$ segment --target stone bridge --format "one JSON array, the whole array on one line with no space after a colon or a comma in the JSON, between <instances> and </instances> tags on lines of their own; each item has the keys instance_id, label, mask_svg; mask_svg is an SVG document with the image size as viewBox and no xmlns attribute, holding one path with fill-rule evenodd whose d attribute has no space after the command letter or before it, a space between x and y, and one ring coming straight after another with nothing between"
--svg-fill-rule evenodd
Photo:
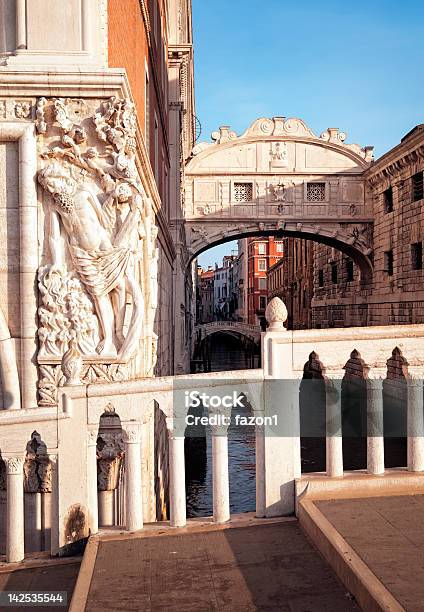
<instances>
[{"instance_id":1,"label":"stone bridge","mask_svg":"<svg viewBox=\"0 0 424 612\"><path fill-rule=\"evenodd\" d=\"M243 336L256 343L259 343L260 339L261 331L257 326L245 323L232 321L216 321L194 326L194 337L196 342L199 343L212 334L220 332L232 335L238 337Z\"/></svg>"},{"instance_id":2,"label":"stone bridge","mask_svg":"<svg viewBox=\"0 0 424 612\"><path fill-rule=\"evenodd\" d=\"M258 235L291 236L314 240L334 247L350 255L360 268L364 283L371 278L372 270L372 242L373 224L372 201L365 174L372 161L372 146L363 148L355 144L346 144L346 135L335 128L329 128L318 137L300 118L275 117L258 119L240 137L227 126L212 134L213 143L201 143L196 146L185 172L185 208L184 213L187 245L191 260L215 244L242 237Z\"/></svg>"}]
</instances>

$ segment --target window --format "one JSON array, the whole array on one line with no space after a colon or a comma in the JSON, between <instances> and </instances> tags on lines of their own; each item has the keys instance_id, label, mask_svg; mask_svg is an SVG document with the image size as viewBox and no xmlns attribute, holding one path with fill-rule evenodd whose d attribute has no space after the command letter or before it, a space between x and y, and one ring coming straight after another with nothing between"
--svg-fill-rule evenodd
<instances>
[{"instance_id":1,"label":"window","mask_svg":"<svg viewBox=\"0 0 424 612\"><path fill-rule=\"evenodd\" d=\"M325 183L321 182L307 183L307 196L306 198L308 202L320 202L325 201Z\"/></svg>"},{"instance_id":2,"label":"window","mask_svg":"<svg viewBox=\"0 0 424 612\"><path fill-rule=\"evenodd\" d=\"M418 242L411 245L411 265L413 270L421 270L423 266L423 253L422 242Z\"/></svg>"},{"instance_id":3,"label":"window","mask_svg":"<svg viewBox=\"0 0 424 612\"><path fill-rule=\"evenodd\" d=\"M266 290L267 288L267 279L265 278L259 278L259 284L258 286L260 290Z\"/></svg>"},{"instance_id":4,"label":"window","mask_svg":"<svg viewBox=\"0 0 424 612\"><path fill-rule=\"evenodd\" d=\"M384 209L385 213L388 213L393 211L393 192L392 187L387 188L383 193L384 203Z\"/></svg>"},{"instance_id":5,"label":"window","mask_svg":"<svg viewBox=\"0 0 424 612\"><path fill-rule=\"evenodd\" d=\"M251 202L253 198L253 183L234 183L234 196L233 198L235 202Z\"/></svg>"},{"instance_id":6,"label":"window","mask_svg":"<svg viewBox=\"0 0 424 612\"><path fill-rule=\"evenodd\" d=\"M264 310L266 308L267 298L264 296L260 296L259 299L259 308L260 310Z\"/></svg>"},{"instance_id":7,"label":"window","mask_svg":"<svg viewBox=\"0 0 424 612\"><path fill-rule=\"evenodd\" d=\"M323 269L319 269L318 274L318 283L319 287L323 287L324 285L324 271Z\"/></svg>"},{"instance_id":8,"label":"window","mask_svg":"<svg viewBox=\"0 0 424 612\"><path fill-rule=\"evenodd\" d=\"M266 259L258 259L258 271L266 271L267 267L266 266Z\"/></svg>"},{"instance_id":9,"label":"window","mask_svg":"<svg viewBox=\"0 0 424 612\"><path fill-rule=\"evenodd\" d=\"M423 190L424 192L423 185L423 172L420 172L412 176L412 201L417 201L423 199Z\"/></svg>"},{"instance_id":10,"label":"window","mask_svg":"<svg viewBox=\"0 0 424 612\"><path fill-rule=\"evenodd\" d=\"M354 267L353 260L351 259L347 259L346 262L346 278L347 282L352 282L354 279Z\"/></svg>"},{"instance_id":11,"label":"window","mask_svg":"<svg viewBox=\"0 0 424 612\"><path fill-rule=\"evenodd\" d=\"M393 252L394 251L391 250L384 252L384 269L390 277L391 276L393 275Z\"/></svg>"},{"instance_id":12,"label":"window","mask_svg":"<svg viewBox=\"0 0 424 612\"><path fill-rule=\"evenodd\" d=\"M337 284L338 280L337 269L337 264L336 262L332 262L331 265L331 279L333 284Z\"/></svg>"},{"instance_id":13,"label":"window","mask_svg":"<svg viewBox=\"0 0 424 612\"><path fill-rule=\"evenodd\" d=\"M264 243L259 243L258 248L258 253L262 255L265 255L266 253L266 244Z\"/></svg>"},{"instance_id":14,"label":"window","mask_svg":"<svg viewBox=\"0 0 424 612\"><path fill-rule=\"evenodd\" d=\"M284 247L283 243L276 243L276 252L282 254L284 249Z\"/></svg>"}]
</instances>

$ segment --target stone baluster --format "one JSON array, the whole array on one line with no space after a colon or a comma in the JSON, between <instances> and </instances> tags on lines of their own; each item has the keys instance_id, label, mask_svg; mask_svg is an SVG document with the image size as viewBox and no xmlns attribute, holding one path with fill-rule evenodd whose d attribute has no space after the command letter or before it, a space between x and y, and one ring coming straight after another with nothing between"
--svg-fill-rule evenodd
<instances>
[{"instance_id":1,"label":"stone baluster","mask_svg":"<svg viewBox=\"0 0 424 612\"><path fill-rule=\"evenodd\" d=\"M371 371L366 379L367 385L367 472L375 475L384 473L385 468L384 461L384 437L383 414L383 374L376 371Z\"/></svg>"},{"instance_id":2,"label":"stone baluster","mask_svg":"<svg viewBox=\"0 0 424 612\"><path fill-rule=\"evenodd\" d=\"M342 372L334 375L330 378L326 378L325 382L326 394L326 468L327 476L332 477L338 477L343 475L343 460L342 437L341 395Z\"/></svg>"},{"instance_id":3,"label":"stone baluster","mask_svg":"<svg viewBox=\"0 0 424 612\"><path fill-rule=\"evenodd\" d=\"M96 452L97 438L97 431L93 430L89 430L87 433L87 476L88 498L89 521L90 529L90 533L94 534L98 532L98 497L97 474L97 456Z\"/></svg>"},{"instance_id":4,"label":"stone baluster","mask_svg":"<svg viewBox=\"0 0 424 612\"><path fill-rule=\"evenodd\" d=\"M262 424L257 424L255 427L256 474L256 517L261 518L266 517L266 478L265 469L266 471L265 462L265 426ZM264 416L264 412L255 411L255 416Z\"/></svg>"},{"instance_id":5,"label":"stone baluster","mask_svg":"<svg viewBox=\"0 0 424 612\"><path fill-rule=\"evenodd\" d=\"M185 466L184 435L178 435L181 433L169 426L168 430L169 448L169 459L170 479L169 483L170 491L170 521L171 527L182 527L186 525L186 500L185 477Z\"/></svg>"},{"instance_id":6,"label":"stone baluster","mask_svg":"<svg viewBox=\"0 0 424 612\"><path fill-rule=\"evenodd\" d=\"M215 523L222 523L230 520L229 481L228 448L228 426L230 422L231 414L231 410L218 412L216 411L210 412L210 417L217 418L217 424L211 426L212 434L212 467L213 489L213 518Z\"/></svg>"},{"instance_id":7,"label":"stone baluster","mask_svg":"<svg viewBox=\"0 0 424 612\"><path fill-rule=\"evenodd\" d=\"M24 478L23 468L24 464L24 457L11 457L4 459L6 466L7 490L6 517L6 561L10 563L21 562L24 558L24 490L23 486Z\"/></svg>"},{"instance_id":8,"label":"stone baluster","mask_svg":"<svg viewBox=\"0 0 424 612\"><path fill-rule=\"evenodd\" d=\"M141 433L139 427L132 427L130 428L125 428L125 471L126 493L126 526L128 531L135 531L143 528L142 495L142 476L141 453Z\"/></svg>"},{"instance_id":9,"label":"stone baluster","mask_svg":"<svg viewBox=\"0 0 424 612\"><path fill-rule=\"evenodd\" d=\"M51 499L50 506L51 510L50 525L51 530L50 541L50 547L51 555L53 556L57 555L59 548L59 501L58 478L58 454L49 454L49 458L51 467Z\"/></svg>"},{"instance_id":10,"label":"stone baluster","mask_svg":"<svg viewBox=\"0 0 424 612\"><path fill-rule=\"evenodd\" d=\"M423 371L412 372L410 367L407 379L407 454L408 470L416 472L424 470L424 426L423 403Z\"/></svg>"}]
</instances>

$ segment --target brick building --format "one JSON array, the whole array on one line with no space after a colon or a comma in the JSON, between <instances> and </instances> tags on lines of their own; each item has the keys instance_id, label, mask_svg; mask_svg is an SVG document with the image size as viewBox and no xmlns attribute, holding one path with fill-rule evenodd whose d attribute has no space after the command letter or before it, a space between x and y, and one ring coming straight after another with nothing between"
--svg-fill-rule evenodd
<instances>
[{"instance_id":1,"label":"brick building","mask_svg":"<svg viewBox=\"0 0 424 612\"><path fill-rule=\"evenodd\" d=\"M202 270L204 269L198 266L197 287L197 302L196 323L200 324L210 322L214 320L214 270L212 266L209 266L207 270Z\"/></svg>"},{"instance_id":2,"label":"brick building","mask_svg":"<svg viewBox=\"0 0 424 612\"><path fill-rule=\"evenodd\" d=\"M267 275L268 271L283 255L283 240L272 237L245 238L246 243L245 253L247 253L247 323L255 325L260 325L265 313L268 297Z\"/></svg>"},{"instance_id":3,"label":"brick building","mask_svg":"<svg viewBox=\"0 0 424 612\"><path fill-rule=\"evenodd\" d=\"M346 254L322 244L295 239L284 239L285 251L287 255L281 263L270 270L270 296L279 295L285 302L289 311L289 322L295 328L309 327L318 328L374 325L423 323L424 319L424 283L423 260L424 220L423 198L424 140L424 125L418 125L403 138L400 143L372 164L364 174L366 182L366 204L373 208L374 224L372 240L374 273L372 283L364 287L361 283L359 270L354 261Z\"/></svg>"},{"instance_id":4,"label":"brick building","mask_svg":"<svg viewBox=\"0 0 424 612\"><path fill-rule=\"evenodd\" d=\"M268 293L268 300L279 296L286 304L289 312L288 323L288 329L307 329L311 327L312 316L311 311L311 300L313 293L313 260L314 244L310 241L287 238L283 238L283 257L269 268L267 275Z\"/></svg>"}]
</instances>

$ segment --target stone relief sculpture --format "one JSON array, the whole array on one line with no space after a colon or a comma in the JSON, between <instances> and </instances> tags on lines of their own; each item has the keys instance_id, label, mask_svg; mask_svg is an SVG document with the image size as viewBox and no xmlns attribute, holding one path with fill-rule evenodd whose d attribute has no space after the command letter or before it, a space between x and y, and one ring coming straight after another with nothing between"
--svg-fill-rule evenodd
<instances>
[{"instance_id":1,"label":"stone relief sculpture","mask_svg":"<svg viewBox=\"0 0 424 612\"><path fill-rule=\"evenodd\" d=\"M137 354L144 354L140 344L145 341L152 351L153 324L154 318L151 314L157 307L157 228L154 222L154 213L141 183L136 166L136 118L134 106L130 101L112 98L100 104L100 110L93 112L86 101L69 99L39 100L37 106L38 131L51 146L41 152L42 166L38 173L38 181L48 196L45 202L45 264L39 268L39 287L41 295L39 338L40 342L39 357L45 365L52 356L57 364L69 348L73 338L73 352L79 352L85 361L128 363ZM146 375L151 368L145 363L137 374ZM44 378L56 380L60 376L44 371ZM152 253L152 262L141 261ZM151 355L149 361L154 362L155 356ZM83 368L82 377L88 373Z\"/></svg>"}]
</instances>

